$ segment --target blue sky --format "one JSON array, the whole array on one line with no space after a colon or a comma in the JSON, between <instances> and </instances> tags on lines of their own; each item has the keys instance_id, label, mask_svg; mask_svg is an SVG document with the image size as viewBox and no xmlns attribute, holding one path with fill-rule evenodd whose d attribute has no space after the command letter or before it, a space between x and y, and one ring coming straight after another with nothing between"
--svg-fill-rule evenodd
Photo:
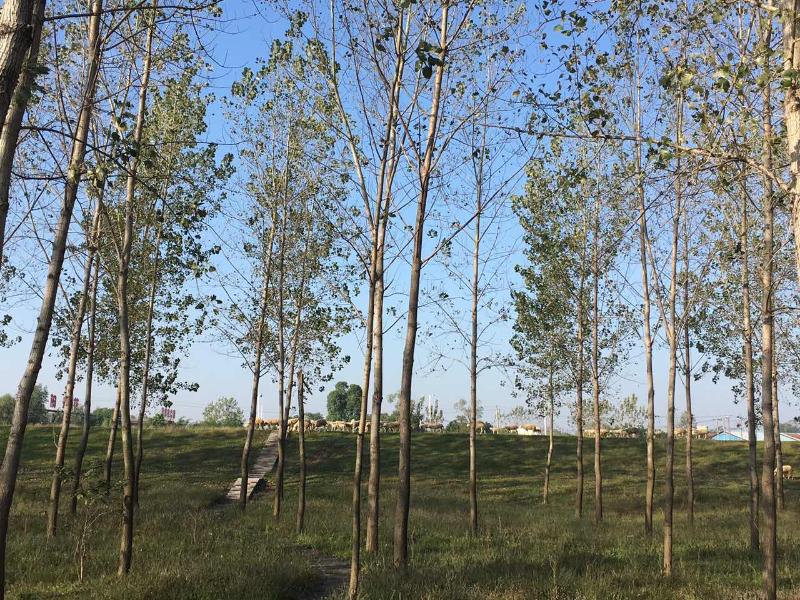
<instances>
[{"instance_id":1,"label":"blue sky","mask_svg":"<svg viewBox=\"0 0 800 600\"><path fill-rule=\"evenodd\" d=\"M284 32L279 20L268 17L264 5L234 1L225 3L227 22L224 32L215 33L211 44L214 66L212 89L219 94L225 93L243 67L252 66L258 57L266 55L273 37ZM183 362L183 378L200 384L198 393L181 392L173 401L179 417L199 418L205 405L219 396L234 396L244 408L248 401L251 377L238 361L205 342L197 342ZM447 419L456 415L452 404L469 395L469 383L466 369L455 364L445 372L429 373L419 370L414 379L413 397L432 394L438 398ZM730 425L737 426L736 415L744 416L744 406L734 404L728 381L714 385L708 377L694 384L693 392L695 411L700 424L714 425L713 418L733 415ZM479 379L479 396L487 419L494 420L495 406L505 412L521 404L521 400L514 398L502 372L489 370ZM360 383L363 351L363 334L359 331L340 340L345 353L351 356L351 361L334 379L324 392L317 391L309 398L307 410L325 412L325 395L337 380ZM0 349L0 393L13 392L24 367L29 347L30 336L22 329L23 341L10 348ZM612 385L616 398L635 392L642 402L646 394L640 344L635 343L629 360ZM388 395L399 388L404 321L387 335L385 353L385 390ZM656 413L665 414L666 352L660 346L655 352ZM219 107L209 113L209 140L225 142L229 140ZM38 380L53 393L61 394L63 385L55 379L54 359L47 357ZM276 387L268 376L262 384L264 417L277 415ZM35 324L35 313L27 306L14 309L17 322L30 332ZM112 406L114 392L110 386L100 386L95 391L94 406ZM502 235L512 244L520 235L519 227L510 219L503 223ZM504 274L514 284L513 266L524 258L517 252L504 265ZM428 362L431 347L422 339L418 349L418 367ZM799 414L783 395L782 421ZM441 270L435 266L423 273L423 280L443 279ZM501 323L495 337L502 342L510 336L510 324ZM420 314L423 330L437 316L429 310ZM678 415L682 410L683 402L682 385L679 381L676 399ZM563 428L568 427L564 410L558 421ZM510 292L504 292L506 299L510 301ZM84 387L79 384L79 398ZM399 276L407 280L407 273Z\"/></svg>"}]
</instances>

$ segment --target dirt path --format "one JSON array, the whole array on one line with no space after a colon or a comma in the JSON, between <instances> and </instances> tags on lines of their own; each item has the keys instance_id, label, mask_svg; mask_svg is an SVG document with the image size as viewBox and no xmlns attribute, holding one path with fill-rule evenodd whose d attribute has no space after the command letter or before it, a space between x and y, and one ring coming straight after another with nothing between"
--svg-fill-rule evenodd
<instances>
[{"instance_id":1,"label":"dirt path","mask_svg":"<svg viewBox=\"0 0 800 600\"><path fill-rule=\"evenodd\" d=\"M349 579L349 563L341 559L326 555L311 547L303 547L304 551L308 554L311 564L321 574L321 579L317 586L300 596L301 600L331 600L344 597Z\"/></svg>"},{"instance_id":2,"label":"dirt path","mask_svg":"<svg viewBox=\"0 0 800 600\"><path fill-rule=\"evenodd\" d=\"M317 585L297 596L301 600L334 600L345 596L349 579L349 562L335 557L324 554L311 546L299 546L298 551L305 553L308 557L312 567L320 576ZM255 493L266 488L266 477L275 467L277 459L278 431L271 433L250 470L247 485L248 499ZM232 484L227 494L217 505L238 501L240 492L241 479L237 478Z\"/></svg>"}]
</instances>

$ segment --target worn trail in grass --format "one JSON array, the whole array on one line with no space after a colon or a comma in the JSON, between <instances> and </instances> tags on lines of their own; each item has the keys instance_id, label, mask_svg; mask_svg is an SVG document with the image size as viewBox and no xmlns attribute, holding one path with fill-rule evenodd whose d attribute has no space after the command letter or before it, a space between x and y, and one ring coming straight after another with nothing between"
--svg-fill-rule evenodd
<instances>
[{"instance_id":1,"label":"worn trail in grass","mask_svg":"<svg viewBox=\"0 0 800 600\"><path fill-rule=\"evenodd\" d=\"M478 441L481 534L472 538L467 531L467 437L461 434L421 434L413 436L413 477L409 572L400 577L391 566L391 532L396 480L397 436L384 435L380 554L365 558L362 597L379 599L394 598L751 598L760 585L760 562L748 552L746 445L696 442L697 505L694 530L689 529L683 513L685 493L682 460L677 460L675 578L661 579L660 509L653 540L644 535L642 514L644 503L644 444L643 440L604 440L605 522L593 524L592 473L587 477L585 519L574 517L574 439L557 439L550 506L540 504L546 439L511 436L481 436ZM46 542L44 524L54 432L50 429L32 428L27 435L23 469L12 517L8 574L12 598L307 598L324 583L313 553L302 550L302 545L345 561L349 560L350 502L354 438L346 434L316 434L307 436L308 474L306 533L295 536L296 445L289 440L288 478L283 518L275 523L271 516L271 493L252 502L244 515L233 506L220 510L209 510L236 474L243 433L239 430L152 430L147 433L141 508L138 512L133 573L122 581L115 577L121 503L116 489L109 504L83 509L75 523L65 514L60 536ZM797 528L800 481L791 481L786 487L788 509L780 515L779 585L784 598L800 598L800 582L793 570L800 558ZM86 580L78 583L75 550L81 518L93 511L103 512L87 539ZM97 458L103 454L107 431L98 431L92 437L90 453ZM785 462L800 466L800 448L785 444ZM586 467L592 465L591 443L586 445ZM663 446L658 446L659 468L663 468Z\"/></svg>"}]
</instances>

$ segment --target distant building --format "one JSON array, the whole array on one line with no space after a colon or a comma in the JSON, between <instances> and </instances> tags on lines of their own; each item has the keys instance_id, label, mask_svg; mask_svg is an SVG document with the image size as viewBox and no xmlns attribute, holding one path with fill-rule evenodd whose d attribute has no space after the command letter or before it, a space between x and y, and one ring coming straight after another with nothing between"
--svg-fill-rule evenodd
<instances>
[{"instance_id":1,"label":"distant building","mask_svg":"<svg viewBox=\"0 0 800 600\"><path fill-rule=\"evenodd\" d=\"M710 438L715 441L748 441L748 434L746 430L740 429L738 430L729 430L721 431ZM781 442L800 442L800 434L794 433L782 433L780 435ZM763 441L764 437L763 430L756 430L756 441Z\"/></svg>"},{"instance_id":2,"label":"distant building","mask_svg":"<svg viewBox=\"0 0 800 600\"><path fill-rule=\"evenodd\" d=\"M748 440L748 436L746 431L738 430L733 430L729 431L721 431L710 438L714 441L719 441L723 442L730 441L736 441L740 442ZM763 441L763 432L756 432L756 439L759 441Z\"/></svg>"}]
</instances>

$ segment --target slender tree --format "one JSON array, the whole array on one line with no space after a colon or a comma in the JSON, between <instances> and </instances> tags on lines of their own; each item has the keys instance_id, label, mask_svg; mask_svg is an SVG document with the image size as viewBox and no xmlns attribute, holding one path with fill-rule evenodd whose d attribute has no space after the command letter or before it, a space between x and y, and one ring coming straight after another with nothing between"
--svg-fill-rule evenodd
<instances>
[{"instance_id":1,"label":"slender tree","mask_svg":"<svg viewBox=\"0 0 800 600\"><path fill-rule=\"evenodd\" d=\"M547 389L548 407L547 418L548 440L548 446L544 477L543 492L543 503L547 504L549 499L550 483L550 474L553 456L554 446L554 425L555 403L555 394L553 386L553 367L551 364L548 374L548 385Z\"/></svg>"},{"instance_id":2,"label":"slender tree","mask_svg":"<svg viewBox=\"0 0 800 600\"><path fill-rule=\"evenodd\" d=\"M35 53L30 52L41 31L44 14L44 2L38 2L34 0L9 0L3 4L0 17L0 127L4 128L17 85L23 75L23 71L26 59L30 57L36 58Z\"/></svg>"},{"instance_id":3,"label":"slender tree","mask_svg":"<svg viewBox=\"0 0 800 600\"><path fill-rule=\"evenodd\" d=\"M259 393L259 386L262 374L262 361L266 322L270 292L269 286L271 273L275 232L275 224L273 219L267 238L266 249L266 255L263 261L263 278L261 286L262 290L259 304L258 319L255 337L255 355L253 363L253 378L251 388L251 403L246 435L242 453L240 472L240 490L239 503L241 510L245 509L247 502L247 489L250 455L255 428L256 417Z\"/></svg>"},{"instance_id":4,"label":"slender tree","mask_svg":"<svg viewBox=\"0 0 800 600\"><path fill-rule=\"evenodd\" d=\"M686 445L685 466L687 493L687 515L690 528L694 526L694 512L695 498L692 445L694 426L691 389L692 385L692 369L690 323L690 251L689 247L690 239L688 231L688 209L684 206L684 218L682 226L683 232L683 253L684 271L682 285L683 299L682 331L683 343L683 374L687 421L686 426Z\"/></svg>"},{"instance_id":5,"label":"slender tree","mask_svg":"<svg viewBox=\"0 0 800 600\"><path fill-rule=\"evenodd\" d=\"M92 398L94 377L94 353L96 341L96 333L95 324L97 293L100 276L100 262L98 258L94 263L94 269L92 280L86 349L86 361L85 388L83 404L83 419L81 436L75 458L73 472L72 489L70 507L70 514L74 516L77 511L78 494L80 489L83 463L88 445L91 423Z\"/></svg>"},{"instance_id":6,"label":"slender tree","mask_svg":"<svg viewBox=\"0 0 800 600\"><path fill-rule=\"evenodd\" d=\"M298 405L298 416L300 424L298 436L299 468L298 495L298 503L296 517L296 532L299 534L303 533L304 527L304 520L306 504L306 466L305 433L304 384L303 374L300 370L297 375Z\"/></svg>"},{"instance_id":7,"label":"slender tree","mask_svg":"<svg viewBox=\"0 0 800 600\"><path fill-rule=\"evenodd\" d=\"M749 510L750 547L752 551L757 551L759 547L759 528L758 521L759 499L757 460L754 369L753 364L753 335L751 319L750 280L750 229L748 215L749 196L743 192L742 199L740 236L742 251L741 284L742 290L742 313L743 359L745 370L745 393L747 409L749 489Z\"/></svg>"},{"instance_id":8,"label":"slender tree","mask_svg":"<svg viewBox=\"0 0 800 600\"><path fill-rule=\"evenodd\" d=\"M120 545L120 554L117 572L121 577L130 571L133 552L135 469L131 423L131 341L128 287L131 258L134 236L135 197L139 164L147 109L147 97L152 64L153 41L155 33L156 8L158 0L153 0L152 9L148 14L149 24L144 45L143 65L139 85L137 113L131 143L136 150L128 163L124 211L124 221L121 244L118 248L118 267L116 277L116 293L119 327L119 385L120 405L119 409L124 473L124 482L122 496L123 516Z\"/></svg>"},{"instance_id":9,"label":"slender tree","mask_svg":"<svg viewBox=\"0 0 800 600\"><path fill-rule=\"evenodd\" d=\"M96 202L87 247L87 254L84 267L83 286L80 292L73 318L67 375L63 400L62 421L57 444L53 474L51 485L47 517L47 534L49 538L56 535L63 468L65 459L67 440L69 432L73 406L73 400L81 338L87 309L90 301L90 296L92 273L96 249L99 239L100 217L102 208L100 198Z\"/></svg>"},{"instance_id":10,"label":"slender tree","mask_svg":"<svg viewBox=\"0 0 800 600\"><path fill-rule=\"evenodd\" d=\"M760 526L764 596L766 600L774 600L777 596L777 513L775 487L775 449L773 413L773 386L772 382L774 354L773 271L774 196L772 178L765 174L762 205L763 237L760 265L761 292L761 342L762 348L761 371L761 404L764 435L763 456L761 475L760 504L761 513ZM792 201L797 207L798 164L798 141L800 137L800 113L797 109L797 88L793 85L785 90L784 113L793 189ZM795 34L800 2L785 1L783 6L784 32L784 68L790 68L800 63L800 49L796 48ZM772 126L769 112L765 110L762 158L763 166L768 174L773 171ZM772 14L761 15L759 21L762 38L762 48L770 48L772 36ZM770 85L764 87L765 106L770 106ZM794 215L794 227L796 233L798 225L796 209ZM797 247L798 257L800 262L800 247Z\"/></svg>"},{"instance_id":11,"label":"slender tree","mask_svg":"<svg viewBox=\"0 0 800 600\"><path fill-rule=\"evenodd\" d=\"M591 371L593 394L594 430L594 465L595 487L595 522L600 523L603 518L601 448L602 436L600 402L600 346L599 334L600 322L600 301L599 297L600 281L600 197L596 195L593 219L592 252L592 288L591 347Z\"/></svg>"},{"instance_id":12,"label":"slender tree","mask_svg":"<svg viewBox=\"0 0 800 600\"><path fill-rule=\"evenodd\" d=\"M45 0L35 0L28 2L6 2L3 7L0 23L7 23L6 19L10 17L14 7L20 8L26 4L31 7L30 22L30 44L15 87L11 96L4 122L0 122L0 175L0 265L3 264L6 223L10 205L10 194L13 164L23 120L36 76L40 69L37 63L39 55L45 4ZM11 85L10 80L13 76L9 69L4 79L7 85ZM18 45L14 52L23 52ZM3 105L4 100L0 100L0 110ZM0 53L4 49L0 41ZM16 45L13 41L9 41L12 46ZM10 43L7 38L4 43ZM14 59L20 58L17 54Z\"/></svg>"},{"instance_id":13,"label":"slender tree","mask_svg":"<svg viewBox=\"0 0 800 600\"><path fill-rule=\"evenodd\" d=\"M102 53L102 39L100 32L102 5L101 0L93 0L89 20L87 66L83 96L76 124L62 206L54 234L47 275L47 279L26 369L21 379L15 399L14 413L3 462L0 468L0 598L5 594L5 555L8 530L8 521L16 483L31 396L35 386L49 336L67 242L69 228L81 178ZM17 78L6 66L11 62L24 60L25 48L12 44L0 53L0 77L5 78L0 84L6 86L8 101ZM3 16L14 7L25 6L27 2L13 2L3 5ZM0 122L4 121L8 104L6 103Z\"/></svg>"},{"instance_id":14,"label":"slender tree","mask_svg":"<svg viewBox=\"0 0 800 600\"><path fill-rule=\"evenodd\" d=\"M407 316L406 336L403 351L401 382L398 404L400 441L399 445L398 482L394 520L394 567L405 569L408 557L408 521L410 505L411 468L410 410L414 355L418 325L417 321L422 263L422 246L429 188L432 175L433 160L439 122L442 84L448 58L447 51L451 39L448 33L450 4L447 0L442 4L439 30L435 72L431 94L428 128L422 154L416 154L421 158L418 171L420 187L414 226L414 234Z\"/></svg>"}]
</instances>

